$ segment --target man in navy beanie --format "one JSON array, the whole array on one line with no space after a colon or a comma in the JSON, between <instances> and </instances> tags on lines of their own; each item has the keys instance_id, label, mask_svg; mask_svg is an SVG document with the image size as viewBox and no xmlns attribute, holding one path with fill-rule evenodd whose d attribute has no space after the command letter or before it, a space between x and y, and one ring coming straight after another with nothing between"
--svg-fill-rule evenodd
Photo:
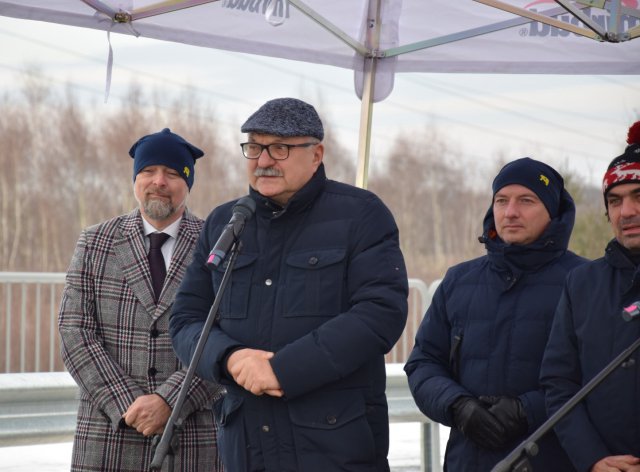
<instances>
[{"instance_id":1,"label":"man in navy beanie","mask_svg":"<svg viewBox=\"0 0 640 472\"><path fill-rule=\"evenodd\" d=\"M526 157L511 162L505 165L495 178L492 184L493 196L493 216L496 230L503 241L510 244L526 244L535 241L542 233L550 221L557 217L560 211L561 197L565 191L563 179L557 171L542 162ZM527 207L523 204L519 213L509 211L510 196L530 193L531 191L547 211L528 212ZM521 217L520 213L529 215Z\"/></svg>"},{"instance_id":2,"label":"man in navy beanie","mask_svg":"<svg viewBox=\"0 0 640 472\"><path fill-rule=\"evenodd\" d=\"M484 217L483 234L479 239L485 246L487 255L450 267L434 294L431 304L417 332L415 346L405 367L412 393L418 407L431 419L451 427L445 458L445 470L460 472L487 472L547 419L543 396L538 379L541 360L556 306L567 271L585 261L567 249L575 218L575 206L559 173L545 163L529 158L521 158L506 164L492 182L492 203ZM539 453L531 459L532 471L569 472L574 470L554 434L550 432L538 443Z\"/></svg>"},{"instance_id":3,"label":"man in navy beanie","mask_svg":"<svg viewBox=\"0 0 640 472\"><path fill-rule=\"evenodd\" d=\"M201 150L168 129L142 137L132 146L129 153L133 160L134 193L139 207L129 213L85 229L80 236L67 275L59 316L62 356L66 367L80 387L80 400L71 466L72 471L138 472L148 470L154 453L153 437L162 433L174 407L186 372L174 354L168 335L169 315L176 291L188 264L203 222L186 209L186 200L194 180L194 162L204 154ZM175 470L196 472L202 470L217 472L222 470L216 447L217 433L211 406L221 395L221 388L216 384L195 378L179 419L184 424L176 431Z\"/></svg>"},{"instance_id":4,"label":"man in navy beanie","mask_svg":"<svg viewBox=\"0 0 640 472\"><path fill-rule=\"evenodd\" d=\"M153 165L162 165L171 169L178 173L185 181L190 191L194 181L194 168L196 160L204 155L203 151L188 142L178 135L166 128L159 132L148 135L141 138L131 147L129 154L134 160L133 175L134 181L139 172L148 166Z\"/></svg>"}]
</instances>

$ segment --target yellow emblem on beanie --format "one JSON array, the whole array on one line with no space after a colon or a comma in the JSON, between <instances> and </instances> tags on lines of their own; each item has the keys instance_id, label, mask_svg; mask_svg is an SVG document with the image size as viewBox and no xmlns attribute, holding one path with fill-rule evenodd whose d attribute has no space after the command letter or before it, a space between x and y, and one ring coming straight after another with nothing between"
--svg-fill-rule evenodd
<instances>
[{"instance_id":1,"label":"yellow emblem on beanie","mask_svg":"<svg viewBox=\"0 0 640 472\"><path fill-rule=\"evenodd\" d=\"M542 174L540 174L539 180L543 182L544 182L545 186L548 186L549 184L549 178Z\"/></svg>"}]
</instances>

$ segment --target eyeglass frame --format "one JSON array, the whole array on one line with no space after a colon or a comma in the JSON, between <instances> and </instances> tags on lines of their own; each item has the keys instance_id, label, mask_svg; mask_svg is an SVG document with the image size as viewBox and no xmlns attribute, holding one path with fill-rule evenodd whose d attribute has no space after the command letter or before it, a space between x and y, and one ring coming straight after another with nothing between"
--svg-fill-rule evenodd
<instances>
[{"instance_id":1,"label":"eyeglass frame","mask_svg":"<svg viewBox=\"0 0 640 472\"><path fill-rule=\"evenodd\" d=\"M277 142L266 145L254 142L248 142L240 143L241 148L243 156L247 159L252 160L258 160L266 148L269 158L279 161L286 160L290 156L290 152L291 148L308 147L320 144L319 140L318 142L309 142L297 144L293 144L281 143ZM287 154L285 158L274 157L268 148L273 145L285 146L287 149ZM255 157L248 157L245 152L244 146L249 144L261 147L260 153Z\"/></svg>"}]
</instances>

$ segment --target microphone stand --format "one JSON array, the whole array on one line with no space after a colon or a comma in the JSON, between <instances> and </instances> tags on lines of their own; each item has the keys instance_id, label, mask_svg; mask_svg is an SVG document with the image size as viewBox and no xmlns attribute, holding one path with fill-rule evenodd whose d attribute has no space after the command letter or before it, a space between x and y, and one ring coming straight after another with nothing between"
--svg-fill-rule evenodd
<instances>
[{"instance_id":1,"label":"microphone stand","mask_svg":"<svg viewBox=\"0 0 640 472\"><path fill-rule=\"evenodd\" d=\"M161 470L166 454L170 454L169 465L169 470L173 472L174 455L179 446L177 436L174 440L174 432L178 430L182 427L182 420L178 419L183 405L187 397L187 393L199 362L210 331L215 320L219 305L231 275L236 259L241 247L241 242L237 239L233 244L230 251L228 264L224 272L220 287L216 294L191 360L189 365L174 407L165 427L162 435L159 440L157 435L154 442L155 452L150 466L150 470Z\"/></svg>"},{"instance_id":2,"label":"microphone stand","mask_svg":"<svg viewBox=\"0 0 640 472\"><path fill-rule=\"evenodd\" d=\"M532 472L533 470L528 458L537 455L538 451L537 441L548 432L562 419L596 387L604 380L618 367L634 353L640 346L640 338L639 338L616 357L611 362L586 384L558 410L550 417L533 433L518 446L507 456L492 468L490 472Z\"/></svg>"}]
</instances>

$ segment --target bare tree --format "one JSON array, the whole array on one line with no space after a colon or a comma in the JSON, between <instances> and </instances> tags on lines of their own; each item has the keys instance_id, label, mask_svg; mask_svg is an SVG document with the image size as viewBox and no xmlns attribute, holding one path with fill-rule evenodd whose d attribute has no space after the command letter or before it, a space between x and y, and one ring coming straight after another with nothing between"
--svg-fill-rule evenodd
<instances>
[{"instance_id":1,"label":"bare tree","mask_svg":"<svg viewBox=\"0 0 640 472\"><path fill-rule=\"evenodd\" d=\"M461 165L466 161L440 138L434 130L428 128L419 136L402 136L397 139L385 166L371 178L370 187L380 195L393 212L400 230L401 242L411 276L429 280L442 277L448 266L481 253L482 249L476 238L481 232L482 216L486 210L486 199L481 198L473 188L471 180L477 177L470 171L471 165Z\"/></svg>"},{"instance_id":2,"label":"bare tree","mask_svg":"<svg viewBox=\"0 0 640 472\"><path fill-rule=\"evenodd\" d=\"M20 79L24 85L21 97L3 97L3 113L0 117L0 141L3 145L0 180L0 270L65 271L79 232L85 227L134 208L132 162L128 156L129 147L140 137L168 127L203 149L205 157L196 162L196 183L190 196L189 207L203 218L217 205L247 193L245 166L236 142L219 135L219 125L214 108L190 90L168 99L162 91L147 91L133 82L122 104L105 107L79 101L72 89L58 95L35 69ZM380 195L392 210L400 227L403 250L408 262L410 276L430 280L441 277L448 266L483 253L484 249L477 241L490 200L486 194L490 177L482 174L433 128L425 126L424 131L413 136L399 136L388 155L377 155L368 186ZM593 204L590 191L584 189L584 198L577 199L579 209L572 243L577 252L592 256L599 253L610 233L600 205ZM325 159L328 177L350 183L355 179L356 156L337 140L330 115L326 110L320 110L326 126Z\"/></svg>"}]
</instances>

